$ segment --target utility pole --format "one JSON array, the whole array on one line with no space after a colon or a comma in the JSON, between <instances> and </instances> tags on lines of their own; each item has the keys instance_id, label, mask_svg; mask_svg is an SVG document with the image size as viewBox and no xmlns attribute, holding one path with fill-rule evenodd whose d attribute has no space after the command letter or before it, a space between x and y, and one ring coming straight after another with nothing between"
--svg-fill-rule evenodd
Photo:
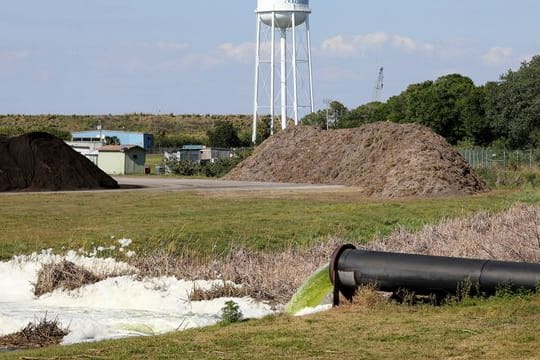
<instances>
[{"instance_id":1,"label":"utility pole","mask_svg":"<svg viewBox=\"0 0 540 360\"><path fill-rule=\"evenodd\" d=\"M339 114L336 110L332 108L332 103L335 101L331 99L324 99L323 101L326 106L326 129L328 130L331 126L335 126L339 118L342 114Z\"/></svg>"}]
</instances>

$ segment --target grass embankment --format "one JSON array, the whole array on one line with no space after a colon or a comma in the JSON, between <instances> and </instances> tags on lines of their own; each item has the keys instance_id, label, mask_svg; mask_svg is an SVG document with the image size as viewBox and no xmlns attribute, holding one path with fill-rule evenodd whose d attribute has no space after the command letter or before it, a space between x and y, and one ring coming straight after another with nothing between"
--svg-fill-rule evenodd
<instances>
[{"instance_id":1,"label":"grass embankment","mask_svg":"<svg viewBox=\"0 0 540 360\"><path fill-rule=\"evenodd\" d=\"M351 189L330 192L294 191L214 193L174 192L128 192L0 195L1 257L7 258L13 255L51 247L57 250L113 244L111 236L132 238L139 252L150 252L161 247L172 252L199 251L201 256L222 254L232 246L274 250L313 244L334 235L355 243L365 242L380 234L387 234L400 225L412 230L445 218L468 215L481 210L499 211L518 201L540 203L540 191L496 192L472 197L398 200L372 200L358 197ZM540 296L467 301L463 304L439 307L381 304L367 308L360 306L342 308L303 318L295 318L283 315L226 326L218 326L155 337L136 338L4 354L0 357L13 358L232 358L442 358L485 359L535 358L540 350Z\"/></svg>"},{"instance_id":2,"label":"grass embankment","mask_svg":"<svg viewBox=\"0 0 540 360\"><path fill-rule=\"evenodd\" d=\"M357 197L351 189L336 192L292 191L287 192L206 194L190 192L115 192L0 195L0 259L6 259L17 254L25 254L49 248L59 252L63 249L90 249L94 246L114 245L118 238L125 237L134 240L134 249L141 253L151 252L156 249L165 249L172 254L191 251L206 255L222 254L232 246L253 249L279 250L292 246L308 246L335 236L357 243L363 243L380 234L387 234L400 225L408 229L417 229L427 223L433 223L445 218L468 215L480 210L500 210L517 201L538 203L540 199L540 191L498 192L471 197L397 200L371 200Z\"/></svg>"},{"instance_id":3,"label":"grass embankment","mask_svg":"<svg viewBox=\"0 0 540 360\"><path fill-rule=\"evenodd\" d=\"M380 304L372 307L348 306L303 318L295 318L283 315L226 326L217 326L154 337L128 339L63 347L54 347L37 351L28 351L6 354L4 358L62 358L136 359L159 358L220 359L272 359L279 358L302 359L325 358L360 359L402 359L407 358L438 359L536 359L540 349L540 296L533 297L497 298L487 300L467 300L464 304L439 307Z\"/></svg>"}]
</instances>

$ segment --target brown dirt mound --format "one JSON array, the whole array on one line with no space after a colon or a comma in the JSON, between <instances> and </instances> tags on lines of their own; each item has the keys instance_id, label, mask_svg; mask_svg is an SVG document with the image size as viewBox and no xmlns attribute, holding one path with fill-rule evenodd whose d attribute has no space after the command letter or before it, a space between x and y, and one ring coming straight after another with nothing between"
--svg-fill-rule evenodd
<instances>
[{"instance_id":1,"label":"brown dirt mound","mask_svg":"<svg viewBox=\"0 0 540 360\"><path fill-rule=\"evenodd\" d=\"M41 132L35 132L16 137L0 137L0 191L45 191L74 190L108 188L118 188L118 183L102 171L90 161L75 151L61 140L49 134Z\"/></svg>"},{"instance_id":2,"label":"brown dirt mound","mask_svg":"<svg viewBox=\"0 0 540 360\"><path fill-rule=\"evenodd\" d=\"M51 292L59 288L70 290L77 289L85 285L93 284L104 279L96 275L89 271L78 266L71 262L63 260L63 262L55 264L53 263L44 265L38 274L38 279L34 289L34 295L39 296Z\"/></svg>"},{"instance_id":3,"label":"brown dirt mound","mask_svg":"<svg viewBox=\"0 0 540 360\"><path fill-rule=\"evenodd\" d=\"M292 127L273 136L258 147L253 156L247 159L230 172L225 178L231 180L326 184L345 185L358 187L365 195L379 197L433 196L438 195L468 195L485 191L485 183L474 174L462 156L449 145L446 140L426 127L415 124L399 124L386 122L363 125L358 128L327 131L319 128L306 126Z\"/></svg>"}]
</instances>

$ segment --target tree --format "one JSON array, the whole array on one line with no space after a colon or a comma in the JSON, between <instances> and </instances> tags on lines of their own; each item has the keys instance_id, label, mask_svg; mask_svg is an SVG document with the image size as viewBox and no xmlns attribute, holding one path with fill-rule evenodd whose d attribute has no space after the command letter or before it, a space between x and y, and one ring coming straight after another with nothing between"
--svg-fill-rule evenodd
<instances>
[{"instance_id":1,"label":"tree","mask_svg":"<svg viewBox=\"0 0 540 360\"><path fill-rule=\"evenodd\" d=\"M322 128L326 128L326 109L322 109L307 115L301 119L301 123L305 125L313 125L318 126Z\"/></svg>"},{"instance_id":2,"label":"tree","mask_svg":"<svg viewBox=\"0 0 540 360\"><path fill-rule=\"evenodd\" d=\"M388 100L386 112L388 120L401 123L419 123L427 126L447 139L450 143L455 144L465 136L464 123L473 122L482 112L482 107L469 100L474 93L476 88L473 82L470 78L457 74L452 74L441 77L434 82L430 81L411 85L403 93Z\"/></svg>"},{"instance_id":3,"label":"tree","mask_svg":"<svg viewBox=\"0 0 540 360\"><path fill-rule=\"evenodd\" d=\"M506 144L512 148L540 147L540 56L534 56L530 61L522 63L519 70L515 71L510 70L502 76L498 83L492 83L486 92L487 103L486 110L487 117L493 124L493 128L496 135L504 139Z\"/></svg>"},{"instance_id":4,"label":"tree","mask_svg":"<svg viewBox=\"0 0 540 360\"><path fill-rule=\"evenodd\" d=\"M259 120L257 126L256 140L256 144L258 145L265 141L265 140L271 136L271 128L272 124L270 116L266 116Z\"/></svg>"},{"instance_id":5,"label":"tree","mask_svg":"<svg viewBox=\"0 0 540 360\"><path fill-rule=\"evenodd\" d=\"M340 120L337 127L342 128L351 128L360 126L364 124L369 123L377 122L386 120L386 108L384 104L380 102L372 102L359 106L358 108L348 111L344 117Z\"/></svg>"},{"instance_id":6,"label":"tree","mask_svg":"<svg viewBox=\"0 0 540 360\"><path fill-rule=\"evenodd\" d=\"M486 110L487 104L486 99L487 93L493 85L489 83L483 86L475 88L464 101L462 112L463 114L463 127L464 139L469 141L476 145L483 146L489 146L497 139L494 130L493 125L486 115Z\"/></svg>"},{"instance_id":7,"label":"tree","mask_svg":"<svg viewBox=\"0 0 540 360\"><path fill-rule=\"evenodd\" d=\"M208 145L212 147L229 148L238 147L242 145L238 135L238 131L230 121L219 120L214 123L212 129L207 131L208 141Z\"/></svg>"},{"instance_id":8,"label":"tree","mask_svg":"<svg viewBox=\"0 0 540 360\"><path fill-rule=\"evenodd\" d=\"M328 105L328 107L320 110L314 113L309 114L302 119L300 123L307 125L314 125L319 126L325 130L328 126L333 128L338 127L340 120L344 118L348 114L348 110L341 102L337 101L331 101ZM330 124L329 121L333 119L334 123Z\"/></svg>"},{"instance_id":9,"label":"tree","mask_svg":"<svg viewBox=\"0 0 540 360\"><path fill-rule=\"evenodd\" d=\"M105 139L105 144L108 145L119 145L121 144L119 138L115 136L109 137L110 136L106 136Z\"/></svg>"}]
</instances>

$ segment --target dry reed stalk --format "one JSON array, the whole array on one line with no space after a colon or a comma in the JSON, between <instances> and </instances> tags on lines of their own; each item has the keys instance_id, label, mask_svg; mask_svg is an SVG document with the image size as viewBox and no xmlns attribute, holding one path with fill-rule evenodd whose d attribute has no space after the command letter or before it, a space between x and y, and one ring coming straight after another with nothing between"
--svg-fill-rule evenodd
<instances>
[{"instance_id":1,"label":"dry reed stalk","mask_svg":"<svg viewBox=\"0 0 540 360\"><path fill-rule=\"evenodd\" d=\"M240 284L245 288L246 294L255 299L269 302L273 304L286 304L292 296L310 274L329 261L331 255L337 245L333 240L325 244L320 244L307 249L296 249L290 248L280 253L253 252L242 249L233 249L224 257L211 260L201 260L187 254L176 257L161 251L149 256L142 258L133 259L132 265L140 269L140 276L146 277L163 276L174 276L178 278L189 280L213 280L218 279Z\"/></svg>"},{"instance_id":2,"label":"dry reed stalk","mask_svg":"<svg viewBox=\"0 0 540 360\"><path fill-rule=\"evenodd\" d=\"M191 253L176 257L162 250L146 257L132 259L132 265L139 269L141 277L170 276L188 280L213 280L218 279L242 285L246 294L255 299L269 302L273 304L285 304L310 274L328 262L334 249L345 241L338 239L331 239L326 243L322 243L307 249L296 249L290 248L280 253L254 252L242 249L232 249L226 256L216 259L201 259ZM519 204L499 214L479 213L469 218L448 220L436 225L430 225L418 232L414 233L399 229L391 235L370 243L365 247L376 250L435 255L494 259L511 261L540 262L540 207ZM366 293L361 296L361 302L372 304L377 298L370 296L367 288Z\"/></svg>"},{"instance_id":3,"label":"dry reed stalk","mask_svg":"<svg viewBox=\"0 0 540 360\"><path fill-rule=\"evenodd\" d=\"M104 277L96 275L91 272L80 267L71 262L65 260L60 263L52 263L44 265L38 274L38 278L34 288L34 293L37 297L55 290L55 289L62 288L68 290L73 290L89 284L93 284L104 279Z\"/></svg>"},{"instance_id":4,"label":"dry reed stalk","mask_svg":"<svg viewBox=\"0 0 540 360\"><path fill-rule=\"evenodd\" d=\"M67 329L63 329L57 319L53 320L47 320L46 315L45 318L38 322L30 323L23 329L16 333L0 337L0 349L6 349L10 350L19 349L37 348L59 344L62 340L69 332Z\"/></svg>"},{"instance_id":5,"label":"dry reed stalk","mask_svg":"<svg viewBox=\"0 0 540 360\"><path fill-rule=\"evenodd\" d=\"M540 207L518 204L506 211L498 214L492 214L484 212L479 213L469 218L447 220L437 225L429 225L419 232L414 233L400 229L389 236L370 243L367 247L375 250L422 254L441 256L449 256L492 259L508 261L529 262L540 262Z\"/></svg>"},{"instance_id":6,"label":"dry reed stalk","mask_svg":"<svg viewBox=\"0 0 540 360\"><path fill-rule=\"evenodd\" d=\"M214 285L209 289L207 290L195 287L189 296L189 300L194 301L204 301L227 297L242 298L250 295L247 289L241 286L240 287L230 283L222 283L224 284Z\"/></svg>"},{"instance_id":7,"label":"dry reed stalk","mask_svg":"<svg viewBox=\"0 0 540 360\"><path fill-rule=\"evenodd\" d=\"M364 307L362 308L370 309L388 300L388 293L383 293L377 290L376 284L368 284L370 285L361 286L358 288L350 304L354 306ZM350 302L342 297L342 304L346 304Z\"/></svg>"}]
</instances>

